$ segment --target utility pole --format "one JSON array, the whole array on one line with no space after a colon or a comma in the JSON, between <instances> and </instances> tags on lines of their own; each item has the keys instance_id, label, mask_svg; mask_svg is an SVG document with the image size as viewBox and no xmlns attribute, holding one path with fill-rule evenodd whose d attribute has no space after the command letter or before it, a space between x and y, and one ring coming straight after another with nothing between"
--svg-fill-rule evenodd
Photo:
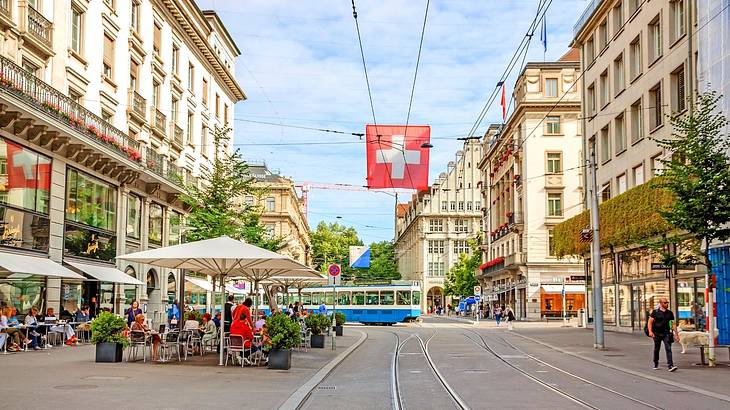
<instances>
[{"instance_id":1,"label":"utility pole","mask_svg":"<svg viewBox=\"0 0 730 410\"><path fill-rule=\"evenodd\" d=\"M591 262L593 266L594 277L593 278L594 307L594 349L605 349L604 338L603 315L602 284L601 263L601 257L599 233L599 192L597 182L597 170L595 144L592 144L590 153L591 187L590 203L591 203L590 213L593 232L592 253Z\"/></svg>"}]
</instances>

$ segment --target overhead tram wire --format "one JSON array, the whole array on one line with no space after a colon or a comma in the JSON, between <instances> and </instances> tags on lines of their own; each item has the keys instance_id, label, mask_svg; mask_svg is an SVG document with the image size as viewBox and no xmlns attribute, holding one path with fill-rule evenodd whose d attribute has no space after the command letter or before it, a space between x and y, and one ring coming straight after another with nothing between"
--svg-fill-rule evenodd
<instances>
[{"instance_id":1,"label":"overhead tram wire","mask_svg":"<svg viewBox=\"0 0 730 410\"><path fill-rule=\"evenodd\" d=\"M535 132L543 123L547 118L560 103L568 93L569 90L564 92L556 103L552 105L546 114L542 118L529 134L524 137L517 146L516 149L521 148L524 143L528 139L535 134ZM707 27L707 25L729 8L730 8L730 2L719 10L701 26L697 27L694 33L698 33L703 29ZM582 71L580 75L575 79L573 87L577 87L579 82L583 77L587 71ZM678 49L676 48L671 50L662 57L666 58ZM605 47L607 47L614 41L615 37L609 39ZM622 25L618 31L622 30L626 24L630 21L626 20ZM640 7L649 0L642 0L640 4L636 7ZM595 114L587 118L593 118L599 115ZM646 107L649 108L656 108L654 107Z\"/></svg>"},{"instance_id":2,"label":"overhead tram wire","mask_svg":"<svg viewBox=\"0 0 730 410\"><path fill-rule=\"evenodd\" d=\"M366 83L373 122L376 130L376 134L377 142L381 152L383 151L381 143L381 136L378 128L372 95L372 92L369 79L362 41L362 38L357 17L358 16L356 7L355 0L351 0L353 16L355 22L357 37ZM390 173L385 173L387 174L396 197L396 203L397 201L397 195L395 192L395 188Z\"/></svg>"},{"instance_id":3,"label":"overhead tram wire","mask_svg":"<svg viewBox=\"0 0 730 410\"><path fill-rule=\"evenodd\" d=\"M426 5L423 22L419 45L417 57L412 84L404 132L404 139L403 148L401 151L405 165L405 169L410 182L411 188L416 189L415 185L411 176L410 170L407 164L407 161L405 153L406 149L405 142L407 138L407 133L411 112L415 89L417 79L421 56L429 8L430 4L430 0L427 0Z\"/></svg>"},{"instance_id":4,"label":"overhead tram wire","mask_svg":"<svg viewBox=\"0 0 730 410\"><path fill-rule=\"evenodd\" d=\"M526 33L518 46L501 76L498 84L506 82L514 67L522 54L527 53L527 49L539 22L544 16L551 4L553 0L540 0L537 12ZM493 90L468 133L468 137L473 137L496 98L499 92L499 85Z\"/></svg>"}]
</instances>

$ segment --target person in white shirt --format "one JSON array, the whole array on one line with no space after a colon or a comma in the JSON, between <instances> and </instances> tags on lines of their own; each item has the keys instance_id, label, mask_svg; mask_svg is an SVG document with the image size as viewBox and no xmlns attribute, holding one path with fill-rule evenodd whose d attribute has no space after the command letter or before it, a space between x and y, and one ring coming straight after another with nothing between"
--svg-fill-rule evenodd
<instances>
[{"instance_id":1,"label":"person in white shirt","mask_svg":"<svg viewBox=\"0 0 730 410\"><path fill-rule=\"evenodd\" d=\"M187 320L184 322L183 330L189 331L198 330L200 326L198 320L197 322L195 314L192 313L188 314Z\"/></svg>"}]
</instances>

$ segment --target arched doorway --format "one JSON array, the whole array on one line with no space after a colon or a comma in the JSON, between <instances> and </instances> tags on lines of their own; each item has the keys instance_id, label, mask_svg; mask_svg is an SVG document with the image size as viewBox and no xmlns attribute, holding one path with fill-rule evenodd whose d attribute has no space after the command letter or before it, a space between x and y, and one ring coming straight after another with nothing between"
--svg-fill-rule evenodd
<instances>
[{"instance_id":1,"label":"arched doorway","mask_svg":"<svg viewBox=\"0 0 730 410\"><path fill-rule=\"evenodd\" d=\"M154 269L150 269L147 273L146 278L146 290L147 296L149 301L155 302L159 302L159 290L157 284L157 273Z\"/></svg>"},{"instance_id":2,"label":"arched doorway","mask_svg":"<svg viewBox=\"0 0 730 410\"><path fill-rule=\"evenodd\" d=\"M439 306L444 306L444 299L443 288L437 286L433 286L435 287L430 288L427 293L426 304L427 310L430 306L430 308L435 308Z\"/></svg>"},{"instance_id":3,"label":"arched doorway","mask_svg":"<svg viewBox=\"0 0 730 410\"><path fill-rule=\"evenodd\" d=\"M176 279L174 273L169 273L167 277L167 291L166 295L167 295L166 303L173 304L177 297L177 292Z\"/></svg>"}]
</instances>

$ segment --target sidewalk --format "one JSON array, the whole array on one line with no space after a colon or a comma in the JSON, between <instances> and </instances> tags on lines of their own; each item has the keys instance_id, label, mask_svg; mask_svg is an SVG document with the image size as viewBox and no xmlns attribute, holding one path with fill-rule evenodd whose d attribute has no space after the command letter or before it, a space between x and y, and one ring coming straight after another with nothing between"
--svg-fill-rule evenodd
<instances>
[{"instance_id":1,"label":"sidewalk","mask_svg":"<svg viewBox=\"0 0 730 410\"><path fill-rule=\"evenodd\" d=\"M218 356L210 352L204 356L188 357L188 361L163 363L126 362L113 364L98 364L94 362L95 346L59 347L44 351L0 355L0 365L4 376L1 408L48 409L88 409L102 407L109 409L159 409L164 408L187 409L244 407L266 409L277 408L321 369L360 338L361 333L345 327L345 336L337 337L337 350L331 350L328 338L325 349L310 349L306 352L293 351L292 368L288 371L270 370L265 367L218 366Z\"/></svg>"},{"instance_id":2,"label":"sidewalk","mask_svg":"<svg viewBox=\"0 0 730 410\"><path fill-rule=\"evenodd\" d=\"M516 337L510 338L515 341L529 341L541 343L564 353L575 355L606 366L651 378L663 378L664 374L651 369L652 341L643 335L612 332L605 332L605 350L593 350L594 335L591 329L560 327L527 327L518 322L513 333ZM686 354L681 354L681 345L673 343L673 362L680 368L676 374L681 375L679 382L685 385L710 391L718 394L727 395L730 381L730 367L728 363L728 349L717 349L718 366L714 368L695 365L701 362L698 348L688 348ZM663 348L660 357L660 367L664 370L666 363Z\"/></svg>"}]
</instances>

